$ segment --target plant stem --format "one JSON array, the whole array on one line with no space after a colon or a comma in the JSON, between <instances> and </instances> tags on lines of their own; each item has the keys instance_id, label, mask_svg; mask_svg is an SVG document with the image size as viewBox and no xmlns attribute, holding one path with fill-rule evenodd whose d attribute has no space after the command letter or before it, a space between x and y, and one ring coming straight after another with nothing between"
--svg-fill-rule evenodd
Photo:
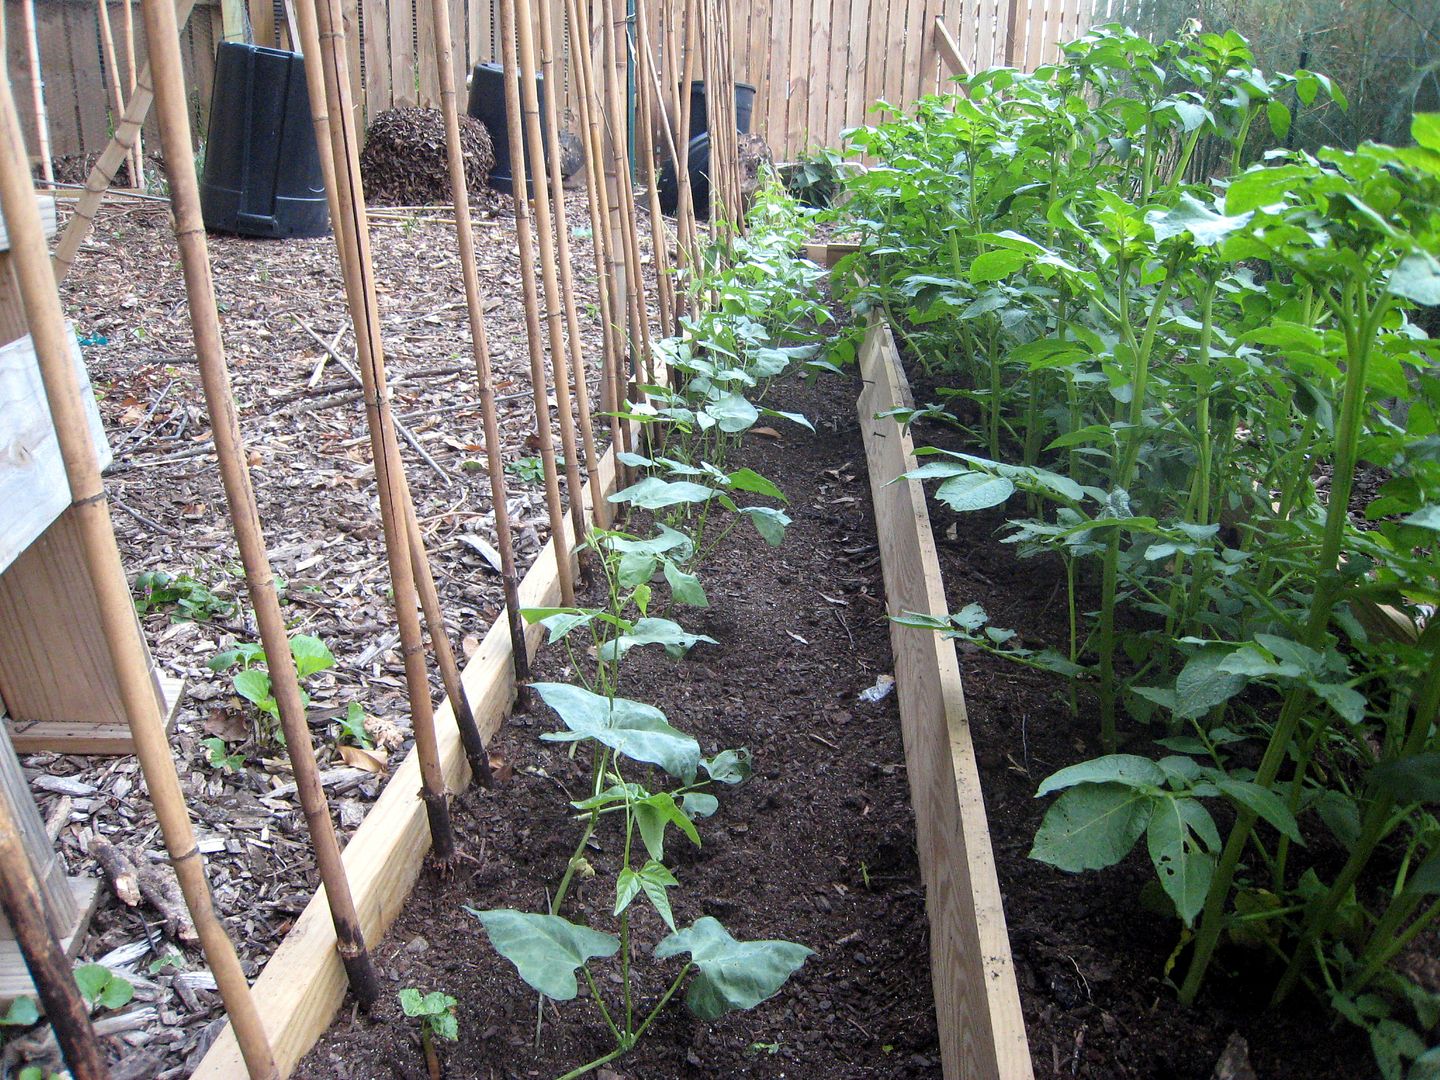
<instances>
[{"instance_id":1,"label":"plant stem","mask_svg":"<svg viewBox=\"0 0 1440 1080\"><path fill-rule=\"evenodd\" d=\"M634 1039L638 1040L643 1034L680 986L681 982L693 966L693 962L687 962L675 979L670 985L635 1033Z\"/></svg>"},{"instance_id":2,"label":"plant stem","mask_svg":"<svg viewBox=\"0 0 1440 1080\"><path fill-rule=\"evenodd\" d=\"M622 1046L597 1059L561 1075L557 1080L573 1080L594 1070L618 1058L630 1049Z\"/></svg>"},{"instance_id":3,"label":"plant stem","mask_svg":"<svg viewBox=\"0 0 1440 1080\"><path fill-rule=\"evenodd\" d=\"M613 1020L607 1008L590 971L587 965L582 965L581 969L594 999L609 1029L619 1045L624 1046L625 1040Z\"/></svg>"}]
</instances>

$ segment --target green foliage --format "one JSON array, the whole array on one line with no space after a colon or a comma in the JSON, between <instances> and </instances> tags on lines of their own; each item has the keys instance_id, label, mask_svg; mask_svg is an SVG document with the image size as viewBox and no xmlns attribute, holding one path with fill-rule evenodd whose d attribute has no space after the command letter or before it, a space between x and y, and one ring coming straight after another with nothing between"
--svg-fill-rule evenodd
<instances>
[{"instance_id":1,"label":"green foliage","mask_svg":"<svg viewBox=\"0 0 1440 1080\"><path fill-rule=\"evenodd\" d=\"M405 1017L422 1019L422 1031L426 1038L437 1038L452 1042L458 1041L457 999L438 991L425 993L413 988L406 988L398 991L398 1000Z\"/></svg>"},{"instance_id":2,"label":"green foliage","mask_svg":"<svg viewBox=\"0 0 1440 1080\"><path fill-rule=\"evenodd\" d=\"M128 980L100 964L82 964L74 970L74 976L81 995L92 1010L103 1009L118 1009L129 1003L134 998L134 987Z\"/></svg>"},{"instance_id":3,"label":"green foliage","mask_svg":"<svg viewBox=\"0 0 1440 1080\"><path fill-rule=\"evenodd\" d=\"M240 770L244 766L245 758L242 753L230 753L223 739L216 737L210 737L202 740L200 745L205 748L207 764L213 769L223 770L227 772Z\"/></svg>"},{"instance_id":4,"label":"green foliage","mask_svg":"<svg viewBox=\"0 0 1440 1080\"><path fill-rule=\"evenodd\" d=\"M36 1000L32 997L26 996L21 996L12 1000L5 1014L0 1015L0 1026L9 1027L29 1027L39 1022L40 1014Z\"/></svg>"},{"instance_id":5,"label":"green foliage","mask_svg":"<svg viewBox=\"0 0 1440 1080\"><path fill-rule=\"evenodd\" d=\"M1440 598L1435 522L1440 519L1440 350L1420 326L1440 299L1440 116L1415 116L1409 146L1290 152L1272 148L1293 121L1288 102L1345 104L1337 85L1315 72L1264 73L1239 35L1196 33L1158 43L1106 26L1065 48L1065 62L1033 72L983 71L959 94L924 99L911 115L847 134L850 149L877 162L849 180L846 209L863 251L836 272L855 310L884 309L913 358L947 386L941 401L899 417L944 421L971 434L981 453L929 452L909 478L939 482L935 497L958 514L1007 506L1005 537L1020 557L1053 559L1066 572L1068 643L1022 643L975 605L947 617L904 615L903 621L1099 688L1101 758L1050 777L1039 793L1055 794L1032 854L1073 873L1112 865L1144 839L1165 897L1195 941L1180 996L1193 1001L1221 936L1261 943L1287 959L1276 998L1305 982L1322 998L1376 993L1392 959L1440 915L1410 884L1440 846L1432 783L1440 689L1440 633L1430 616ZM1149 726L1175 754L1157 761L1115 754L1122 722ZM1301 841L1321 829L1345 843L1345 865L1309 864ZM1420 1055L1365 1013L1377 1053L1412 1061ZM1351 514L1357 476L1368 469L1383 479L1368 507ZM1222 837L1205 803L1228 802L1237 823Z\"/></svg>"},{"instance_id":6,"label":"green foliage","mask_svg":"<svg viewBox=\"0 0 1440 1080\"><path fill-rule=\"evenodd\" d=\"M173 617L175 621L187 620L204 622L216 617L226 617L236 612L235 604L218 596L205 584L188 573L172 575L162 571L150 571L141 574L136 578L133 589L137 614L144 615L163 606L175 605Z\"/></svg>"},{"instance_id":7,"label":"green foliage","mask_svg":"<svg viewBox=\"0 0 1440 1080\"><path fill-rule=\"evenodd\" d=\"M265 652L259 644L247 643L219 653L206 663L211 671L220 672L236 668L240 669L232 678L232 685L238 695L251 703L257 711L257 736L270 738L282 746L285 742L278 704L274 696L269 672L260 666L268 664ZM311 697L303 688L303 680L335 666L335 657L320 638L309 635L295 635L289 644L296 673L302 684L301 695L303 705L308 706ZM360 726L363 732L363 713Z\"/></svg>"}]
</instances>

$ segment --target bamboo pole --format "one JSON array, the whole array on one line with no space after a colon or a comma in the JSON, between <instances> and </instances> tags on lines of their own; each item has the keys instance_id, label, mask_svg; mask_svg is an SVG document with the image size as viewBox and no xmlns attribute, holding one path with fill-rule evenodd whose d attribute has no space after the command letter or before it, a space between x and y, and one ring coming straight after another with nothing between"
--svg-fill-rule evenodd
<instances>
[{"instance_id":1,"label":"bamboo pole","mask_svg":"<svg viewBox=\"0 0 1440 1080\"><path fill-rule=\"evenodd\" d=\"M43 904L38 883L7 800L0 797L0 908L11 928L66 1063L75 1080L104 1080L109 1074L87 1008L74 979L69 962Z\"/></svg>"},{"instance_id":2,"label":"bamboo pole","mask_svg":"<svg viewBox=\"0 0 1440 1080\"><path fill-rule=\"evenodd\" d=\"M402 468L398 474L403 486L403 501L411 566L424 619L444 685L475 781L486 788L492 784L489 760L448 635L430 561L419 524L407 479ZM293 0L287 0L287 26L294 42L300 49L309 82L324 81L318 43L306 48ZM340 221L341 213L333 155L322 152L319 156L331 222ZM329 118L326 102L309 95L317 145L325 146L329 139ZM328 352L363 390L364 378L335 349L292 313L298 324ZM521 649L522 660L517 661L517 700L523 704L525 694L521 672L528 676L528 658ZM332 228L342 266L347 262L345 229ZM507 609L514 610L512 591L506 586ZM500 517L507 509L502 505L497 515L497 540L499 544ZM502 553L510 543L507 517ZM412 435L406 435L418 451L419 445ZM448 43L448 14L443 26ZM448 77L451 86L453 106L453 71ZM518 610L511 618L512 625L519 620ZM485 384L482 378L482 411ZM396 420L397 430L405 431Z\"/></svg>"},{"instance_id":3,"label":"bamboo pole","mask_svg":"<svg viewBox=\"0 0 1440 1080\"><path fill-rule=\"evenodd\" d=\"M123 40L125 52L126 76L126 103L134 95L137 84L137 65L135 44L133 0L123 0ZM137 132L135 143L132 149L132 177L135 187L143 189L145 185L144 172L143 145L141 133Z\"/></svg>"},{"instance_id":4,"label":"bamboo pole","mask_svg":"<svg viewBox=\"0 0 1440 1080\"><path fill-rule=\"evenodd\" d=\"M616 0L602 0L605 16L603 23L610 62L606 65L607 98L612 127L612 154L619 198L622 248L630 294L631 348L639 353L638 361L632 357L632 373L636 378L643 374L647 382L654 382L649 332L648 305L644 284L634 209L634 195L627 147L628 111L622 87L628 80L628 54L620 41L627 36L628 23L624 10Z\"/></svg>"},{"instance_id":5,"label":"bamboo pole","mask_svg":"<svg viewBox=\"0 0 1440 1080\"><path fill-rule=\"evenodd\" d=\"M329 128L328 146L333 155L337 213L335 222L347 299L355 333L389 566L406 675L411 721L435 859L444 867L452 862L456 854L446 786L440 763L418 611L419 602L406 521L402 468L385 370L366 214L360 179L357 145L342 16L333 0L303 0L296 6L311 101L323 97Z\"/></svg>"},{"instance_id":6,"label":"bamboo pole","mask_svg":"<svg viewBox=\"0 0 1440 1080\"><path fill-rule=\"evenodd\" d=\"M146 61L137 78L136 89L127 102L123 118L106 149L102 153L87 178L84 190L74 206L71 219L62 235L53 259L53 274L58 285L64 281L80 248L92 230L96 213L121 164L137 142L141 128L153 101L153 82L150 63ZM197 0L175 0L177 26L185 26Z\"/></svg>"},{"instance_id":7,"label":"bamboo pole","mask_svg":"<svg viewBox=\"0 0 1440 1080\"><path fill-rule=\"evenodd\" d=\"M691 92L699 49L699 0L685 0L683 83L679 103L680 131L676 162L677 187L679 194L677 206L677 220L680 237L679 251L683 253L684 268L689 271L681 300L680 310L687 313L694 295L695 268L699 265L698 229L694 210L693 193L689 169L689 134L692 117L693 96Z\"/></svg>"},{"instance_id":8,"label":"bamboo pole","mask_svg":"<svg viewBox=\"0 0 1440 1080\"><path fill-rule=\"evenodd\" d=\"M10 85L0 79L0 202L11 240L12 258L73 500L72 509L84 545L87 567L136 751L169 854L208 963L224 1001L252 1079L278 1077L275 1061L233 946L213 910L203 864L175 769L111 524L96 451L85 418L82 391L71 360L71 343L52 273ZM3 27L0 23L0 46L3 50Z\"/></svg>"},{"instance_id":9,"label":"bamboo pole","mask_svg":"<svg viewBox=\"0 0 1440 1080\"><path fill-rule=\"evenodd\" d=\"M47 111L45 102L43 72L38 42L35 0L24 0L22 7L35 124L37 135L37 148L41 161L42 176L48 183L53 183L54 179Z\"/></svg>"},{"instance_id":10,"label":"bamboo pole","mask_svg":"<svg viewBox=\"0 0 1440 1080\"><path fill-rule=\"evenodd\" d=\"M100 33L102 56L111 104L113 126L118 127L124 117L124 98L121 87L121 80L113 35L109 18L107 0L96 0ZM137 187L132 153L128 161L130 187Z\"/></svg>"},{"instance_id":11,"label":"bamboo pole","mask_svg":"<svg viewBox=\"0 0 1440 1080\"><path fill-rule=\"evenodd\" d=\"M181 58L173 8L164 0L147 0L144 12L151 60L157 72L156 101L163 149L166 157L175 232L180 251L195 347L219 469L287 747L320 878L324 886L336 932L338 949L356 1000L367 1010L380 996L379 977L366 946L344 868L326 796L320 780L305 706L260 521L224 351L195 169Z\"/></svg>"},{"instance_id":12,"label":"bamboo pole","mask_svg":"<svg viewBox=\"0 0 1440 1080\"><path fill-rule=\"evenodd\" d=\"M500 0L501 48L517 239L539 447L545 479L546 498L552 539L556 546L557 567L564 606L573 605L575 594L569 547L565 539L548 399L538 297L535 282L535 263L522 129L521 93L517 68L517 38L515 0ZM544 188L538 181L534 186L538 195Z\"/></svg>"},{"instance_id":13,"label":"bamboo pole","mask_svg":"<svg viewBox=\"0 0 1440 1080\"><path fill-rule=\"evenodd\" d=\"M567 15L570 23L572 40L580 43L572 52L577 88L576 98L587 171L587 203L592 229L592 246L596 267L603 349L600 389L602 411L608 412L612 446L624 450L623 425L617 414L616 373L620 370L623 315L616 315L615 283L610 272L609 253L612 243L606 181L598 107L594 94L593 57L587 19L580 0L566 0ZM624 487L625 465L616 457L617 485Z\"/></svg>"},{"instance_id":14,"label":"bamboo pole","mask_svg":"<svg viewBox=\"0 0 1440 1080\"><path fill-rule=\"evenodd\" d=\"M667 333L674 322L674 301L667 229L660 208L654 138L654 107L658 102L651 47L647 0L635 0L635 21L634 50L636 55L639 152L643 161L651 233L652 261L655 268L660 325Z\"/></svg>"},{"instance_id":15,"label":"bamboo pole","mask_svg":"<svg viewBox=\"0 0 1440 1080\"><path fill-rule=\"evenodd\" d=\"M518 703L522 708L527 700L530 672L518 592L519 577L516 566L508 510L508 497L484 309L485 305L476 268L476 250L459 127L458 99L453 72L453 49L448 14L442 17L443 0L433 0L432 9L440 84L441 109L446 129L447 155L458 245L471 334L472 351L480 393L487 465L511 644ZM489 785L489 756L482 753L484 773L480 781ZM463 681L459 688L467 712L470 704L463 696ZM436 632L432 623L432 642Z\"/></svg>"},{"instance_id":16,"label":"bamboo pole","mask_svg":"<svg viewBox=\"0 0 1440 1080\"><path fill-rule=\"evenodd\" d=\"M587 477L592 490L599 491L599 457L595 448L586 364L584 358L575 295L563 177L560 170L559 113L557 101L562 80L555 59L555 39L550 0L539 0L540 53L544 84L550 88L545 95L545 129L548 134L546 149L550 163L549 175L554 216L560 292L564 307L572 386L575 394L581 446L584 452ZM605 500L596 498L592 508L595 523L603 529L607 520ZM577 544L581 534L577 531Z\"/></svg>"},{"instance_id":17,"label":"bamboo pole","mask_svg":"<svg viewBox=\"0 0 1440 1080\"><path fill-rule=\"evenodd\" d=\"M538 235L540 264L553 381L565 468L566 493L577 547L584 542L586 518L581 493L580 468L571 387L563 328L564 313L556 273L557 258L553 231L555 221L548 180L545 143L539 109L532 0L510 0L515 6L520 88L532 179L531 190L535 231ZM546 94L552 105L559 88L551 83ZM558 177L559 159L558 151L550 163ZM517 203L525 197L526 188L516 187ZM550 0L541 0L542 8Z\"/></svg>"}]
</instances>

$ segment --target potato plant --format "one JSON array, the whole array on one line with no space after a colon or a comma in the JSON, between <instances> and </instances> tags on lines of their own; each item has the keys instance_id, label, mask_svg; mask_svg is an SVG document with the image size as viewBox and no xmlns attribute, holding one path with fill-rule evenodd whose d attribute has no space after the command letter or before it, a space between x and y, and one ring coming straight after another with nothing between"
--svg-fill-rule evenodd
<instances>
[{"instance_id":1,"label":"potato plant","mask_svg":"<svg viewBox=\"0 0 1440 1080\"><path fill-rule=\"evenodd\" d=\"M1026 75L994 70L847 139L880 164L850 179L846 214L863 239L862 253L836 270L855 308L883 308L914 360L945 386L941 402L908 413L965 429L975 452L930 451L911 477L939 483L935 497L958 512L1013 506L1006 537L1020 556L1058 558L1068 580L1068 641L1047 651L1019 648L979 610L905 619L1097 688L1099 758L1055 773L1037 792L1054 798L1031 854L1070 871L1111 866L1144 838L1162 892L1183 927L1174 959L1182 1001L1194 1001L1223 939L1264 947L1277 961L1276 1000L1302 985L1367 1031L1386 1077L1433 1075L1439 1002L1389 969L1389 963L1440 918L1440 830L1428 806L1440 800L1435 722L1440 705L1440 557L1439 348L1421 327L1440 299L1440 116L1415 116L1412 146L1255 154L1261 125L1282 142L1291 117L1285 101L1345 97L1319 73L1261 73L1238 35L1198 34L1158 44L1108 26L1065 48L1065 62ZM1190 166L1199 139L1228 143L1219 174L1194 183ZM1123 739L1146 727L1170 753L1158 761L1120 752ZM1343 851L1338 867L1308 855L1317 837ZM1377 495L1355 507L1356 478L1378 479ZM1229 803L1224 834L1208 805Z\"/></svg>"}]
</instances>

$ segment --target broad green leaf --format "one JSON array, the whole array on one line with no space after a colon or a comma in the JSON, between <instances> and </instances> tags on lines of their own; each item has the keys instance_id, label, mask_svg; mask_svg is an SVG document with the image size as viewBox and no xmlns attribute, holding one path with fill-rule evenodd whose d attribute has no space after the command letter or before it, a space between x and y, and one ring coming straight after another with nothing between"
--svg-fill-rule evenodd
<instances>
[{"instance_id":1,"label":"broad green leaf","mask_svg":"<svg viewBox=\"0 0 1440 1080\"><path fill-rule=\"evenodd\" d=\"M748 748L742 748L722 751L711 758L701 760L701 766L713 781L732 785L742 783L752 775L752 755Z\"/></svg>"},{"instance_id":2,"label":"broad green leaf","mask_svg":"<svg viewBox=\"0 0 1440 1080\"><path fill-rule=\"evenodd\" d=\"M658 765L671 775L687 783L692 782L699 764L700 752L696 740L671 726L661 711L647 704L623 698L615 698L612 703L603 696L573 685L558 683L535 683L532 687L559 716L569 731L543 733L541 737L548 741L574 741L591 738L634 760Z\"/></svg>"},{"instance_id":3,"label":"broad green leaf","mask_svg":"<svg viewBox=\"0 0 1440 1080\"><path fill-rule=\"evenodd\" d=\"M1215 849L1219 847L1219 837L1212 818L1196 799L1185 797L1157 799L1147 827L1147 842L1149 853L1159 879L1185 925L1189 928L1204 905L1216 864Z\"/></svg>"},{"instance_id":4,"label":"broad green leaf","mask_svg":"<svg viewBox=\"0 0 1440 1080\"><path fill-rule=\"evenodd\" d=\"M1162 787L1167 777L1161 766L1148 758L1127 754L1113 754L1094 759L1061 769L1044 779L1036 793L1037 798L1078 784L1115 783L1133 787Z\"/></svg>"},{"instance_id":5,"label":"broad green leaf","mask_svg":"<svg viewBox=\"0 0 1440 1080\"><path fill-rule=\"evenodd\" d=\"M1402 803L1416 802L1435 803L1440 802L1440 753L1430 752L1381 762L1372 768L1369 775L1370 783Z\"/></svg>"},{"instance_id":6,"label":"broad green leaf","mask_svg":"<svg viewBox=\"0 0 1440 1080\"><path fill-rule=\"evenodd\" d=\"M705 405L701 411L715 420L716 425L721 431L732 434L746 431L755 424L759 417L758 409L740 394L733 392L722 392Z\"/></svg>"},{"instance_id":7,"label":"broad green leaf","mask_svg":"<svg viewBox=\"0 0 1440 1080\"><path fill-rule=\"evenodd\" d=\"M746 467L729 473L726 478L733 489L767 496L783 503L788 501L782 491L772 482L750 468Z\"/></svg>"},{"instance_id":8,"label":"broad green leaf","mask_svg":"<svg viewBox=\"0 0 1440 1080\"><path fill-rule=\"evenodd\" d=\"M558 1001L572 1000L579 990L575 972L590 959L610 957L618 951L621 942L617 937L574 924L559 916L527 913L511 909L478 910L467 907L468 911L479 919L496 951L513 964L524 981L541 994Z\"/></svg>"},{"instance_id":9,"label":"broad green leaf","mask_svg":"<svg viewBox=\"0 0 1440 1080\"><path fill-rule=\"evenodd\" d=\"M6 1013L0 1017L0 1026L22 1026L26 1027L39 1023L40 1013L35 998L28 996L22 996L13 999Z\"/></svg>"},{"instance_id":10,"label":"broad green leaf","mask_svg":"<svg viewBox=\"0 0 1440 1080\"><path fill-rule=\"evenodd\" d=\"M675 505L701 503L713 498L716 493L713 488L687 481L667 481L654 476L645 478L625 489L609 496L609 502L628 503L640 508L654 510Z\"/></svg>"},{"instance_id":11,"label":"broad green leaf","mask_svg":"<svg viewBox=\"0 0 1440 1080\"><path fill-rule=\"evenodd\" d=\"M1391 272L1387 283L1388 291L1423 306L1440 305L1440 261L1426 251L1416 250L1405 256Z\"/></svg>"},{"instance_id":12,"label":"broad green leaf","mask_svg":"<svg viewBox=\"0 0 1440 1080\"><path fill-rule=\"evenodd\" d=\"M1115 864L1127 855L1146 828L1157 797L1121 783L1086 783L1063 792L1045 815L1030 852L1031 857L1070 872L1099 869Z\"/></svg>"},{"instance_id":13,"label":"broad green leaf","mask_svg":"<svg viewBox=\"0 0 1440 1080\"><path fill-rule=\"evenodd\" d=\"M1014 484L1006 478L981 472L966 472L944 481L934 494L938 500L958 512L976 511L1004 503L1015 490Z\"/></svg>"},{"instance_id":14,"label":"broad green leaf","mask_svg":"<svg viewBox=\"0 0 1440 1080\"><path fill-rule=\"evenodd\" d=\"M1197 246L1213 246L1248 225L1253 215L1249 212L1231 216L1219 214L1189 194L1182 194L1179 205L1168 211L1154 211L1147 215L1147 220L1154 230L1155 238L1159 243L1187 232Z\"/></svg>"},{"instance_id":15,"label":"broad green leaf","mask_svg":"<svg viewBox=\"0 0 1440 1080\"><path fill-rule=\"evenodd\" d=\"M678 880L663 864L651 859L638 871L627 868L622 870L617 879L617 894L614 915L619 916L642 890L672 932L676 929L666 889L678 885Z\"/></svg>"},{"instance_id":16,"label":"broad green leaf","mask_svg":"<svg viewBox=\"0 0 1440 1080\"><path fill-rule=\"evenodd\" d=\"M92 1008L117 1009L128 1003L134 997L134 989L130 982L101 964L89 963L76 967L73 974L77 985L82 995Z\"/></svg>"},{"instance_id":17,"label":"broad green leaf","mask_svg":"<svg viewBox=\"0 0 1440 1080\"><path fill-rule=\"evenodd\" d=\"M688 952L699 972L688 988L686 1002L691 1011L701 1019L715 1020L729 1011L750 1009L777 993L792 974L801 967L813 951L799 944L779 940L738 941L714 918L705 915L687 929L669 935L656 946L654 955L662 960Z\"/></svg>"},{"instance_id":18,"label":"broad green leaf","mask_svg":"<svg viewBox=\"0 0 1440 1080\"><path fill-rule=\"evenodd\" d=\"M693 823L668 792L662 792L632 803L636 822L647 850L652 859L659 860L664 858L664 837L666 828L671 824L676 825L698 847L702 845L699 834Z\"/></svg>"},{"instance_id":19,"label":"broad green leaf","mask_svg":"<svg viewBox=\"0 0 1440 1080\"><path fill-rule=\"evenodd\" d=\"M668 651L675 650L682 652L701 642L717 644L716 640L706 635L692 634L683 630L680 625L669 619L648 617L637 620L632 630L604 643L598 651L600 658L607 661L623 659L632 647L656 644L664 646Z\"/></svg>"},{"instance_id":20,"label":"broad green leaf","mask_svg":"<svg viewBox=\"0 0 1440 1080\"><path fill-rule=\"evenodd\" d=\"M1304 844L1296 820L1283 799L1272 790L1248 781L1241 781L1226 777L1216 779L1216 786L1225 794L1267 822L1296 843Z\"/></svg>"},{"instance_id":21,"label":"broad green leaf","mask_svg":"<svg viewBox=\"0 0 1440 1080\"><path fill-rule=\"evenodd\" d=\"M719 800L714 796L704 792L691 792L682 794L680 804L685 814L692 819L710 817L719 810Z\"/></svg>"},{"instance_id":22,"label":"broad green leaf","mask_svg":"<svg viewBox=\"0 0 1440 1080\"><path fill-rule=\"evenodd\" d=\"M257 706L264 708L267 703L272 703L271 681L268 674L260 669L250 668L236 674L232 682L237 693Z\"/></svg>"},{"instance_id":23,"label":"broad green leaf","mask_svg":"<svg viewBox=\"0 0 1440 1080\"><path fill-rule=\"evenodd\" d=\"M1440 113L1417 113L1413 115L1411 125L1411 135L1417 145L1435 151L1440 151Z\"/></svg>"},{"instance_id":24,"label":"broad green leaf","mask_svg":"<svg viewBox=\"0 0 1440 1080\"><path fill-rule=\"evenodd\" d=\"M1276 99L1273 99L1267 103L1267 118L1272 132L1277 140L1284 141L1289 132L1292 121L1291 111L1284 103Z\"/></svg>"},{"instance_id":25,"label":"broad green leaf","mask_svg":"<svg viewBox=\"0 0 1440 1080\"><path fill-rule=\"evenodd\" d=\"M317 637L309 635L297 635L291 642L291 651L294 658L298 676L302 679L317 672L333 668L336 662L331 650Z\"/></svg>"},{"instance_id":26,"label":"broad green leaf","mask_svg":"<svg viewBox=\"0 0 1440 1080\"><path fill-rule=\"evenodd\" d=\"M1177 716L1186 719L1197 719L1243 690L1247 681L1245 677L1228 673L1223 666L1232 654L1224 648L1205 649L1191 657L1177 677L1175 688Z\"/></svg>"},{"instance_id":27,"label":"broad green leaf","mask_svg":"<svg viewBox=\"0 0 1440 1080\"><path fill-rule=\"evenodd\" d=\"M1433 531L1440 532L1440 505L1429 505L1422 508L1403 519L1405 524L1427 529Z\"/></svg>"},{"instance_id":28,"label":"broad green leaf","mask_svg":"<svg viewBox=\"0 0 1440 1080\"><path fill-rule=\"evenodd\" d=\"M708 599L697 576L686 572L667 559L664 563L664 575L670 588L673 599L678 603L695 607L709 607Z\"/></svg>"},{"instance_id":29,"label":"broad green leaf","mask_svg":"<svg viewBox=\"0 0 1440 1080\"><path fill-rule=\"evenodd\" d=\"M748 518L761 538L772 547L779 547L783 542L786 529L791 523L791 518L778 508L759 506L740 507L740 513Z\"/></svg>"},{"instance_id":30,"label":"broad green leaf","mask_svg":"<svg viewBox=\"0 0 1440 1080\"><path fill-rule=\"evenodd\" d=\"M972 283L987 283L1004 279L1029 262L1032 255L1024 251L1007 248L1002 248L985 252L977 256L971 263L969 277Z\"/></svg>"}]
</instances>

